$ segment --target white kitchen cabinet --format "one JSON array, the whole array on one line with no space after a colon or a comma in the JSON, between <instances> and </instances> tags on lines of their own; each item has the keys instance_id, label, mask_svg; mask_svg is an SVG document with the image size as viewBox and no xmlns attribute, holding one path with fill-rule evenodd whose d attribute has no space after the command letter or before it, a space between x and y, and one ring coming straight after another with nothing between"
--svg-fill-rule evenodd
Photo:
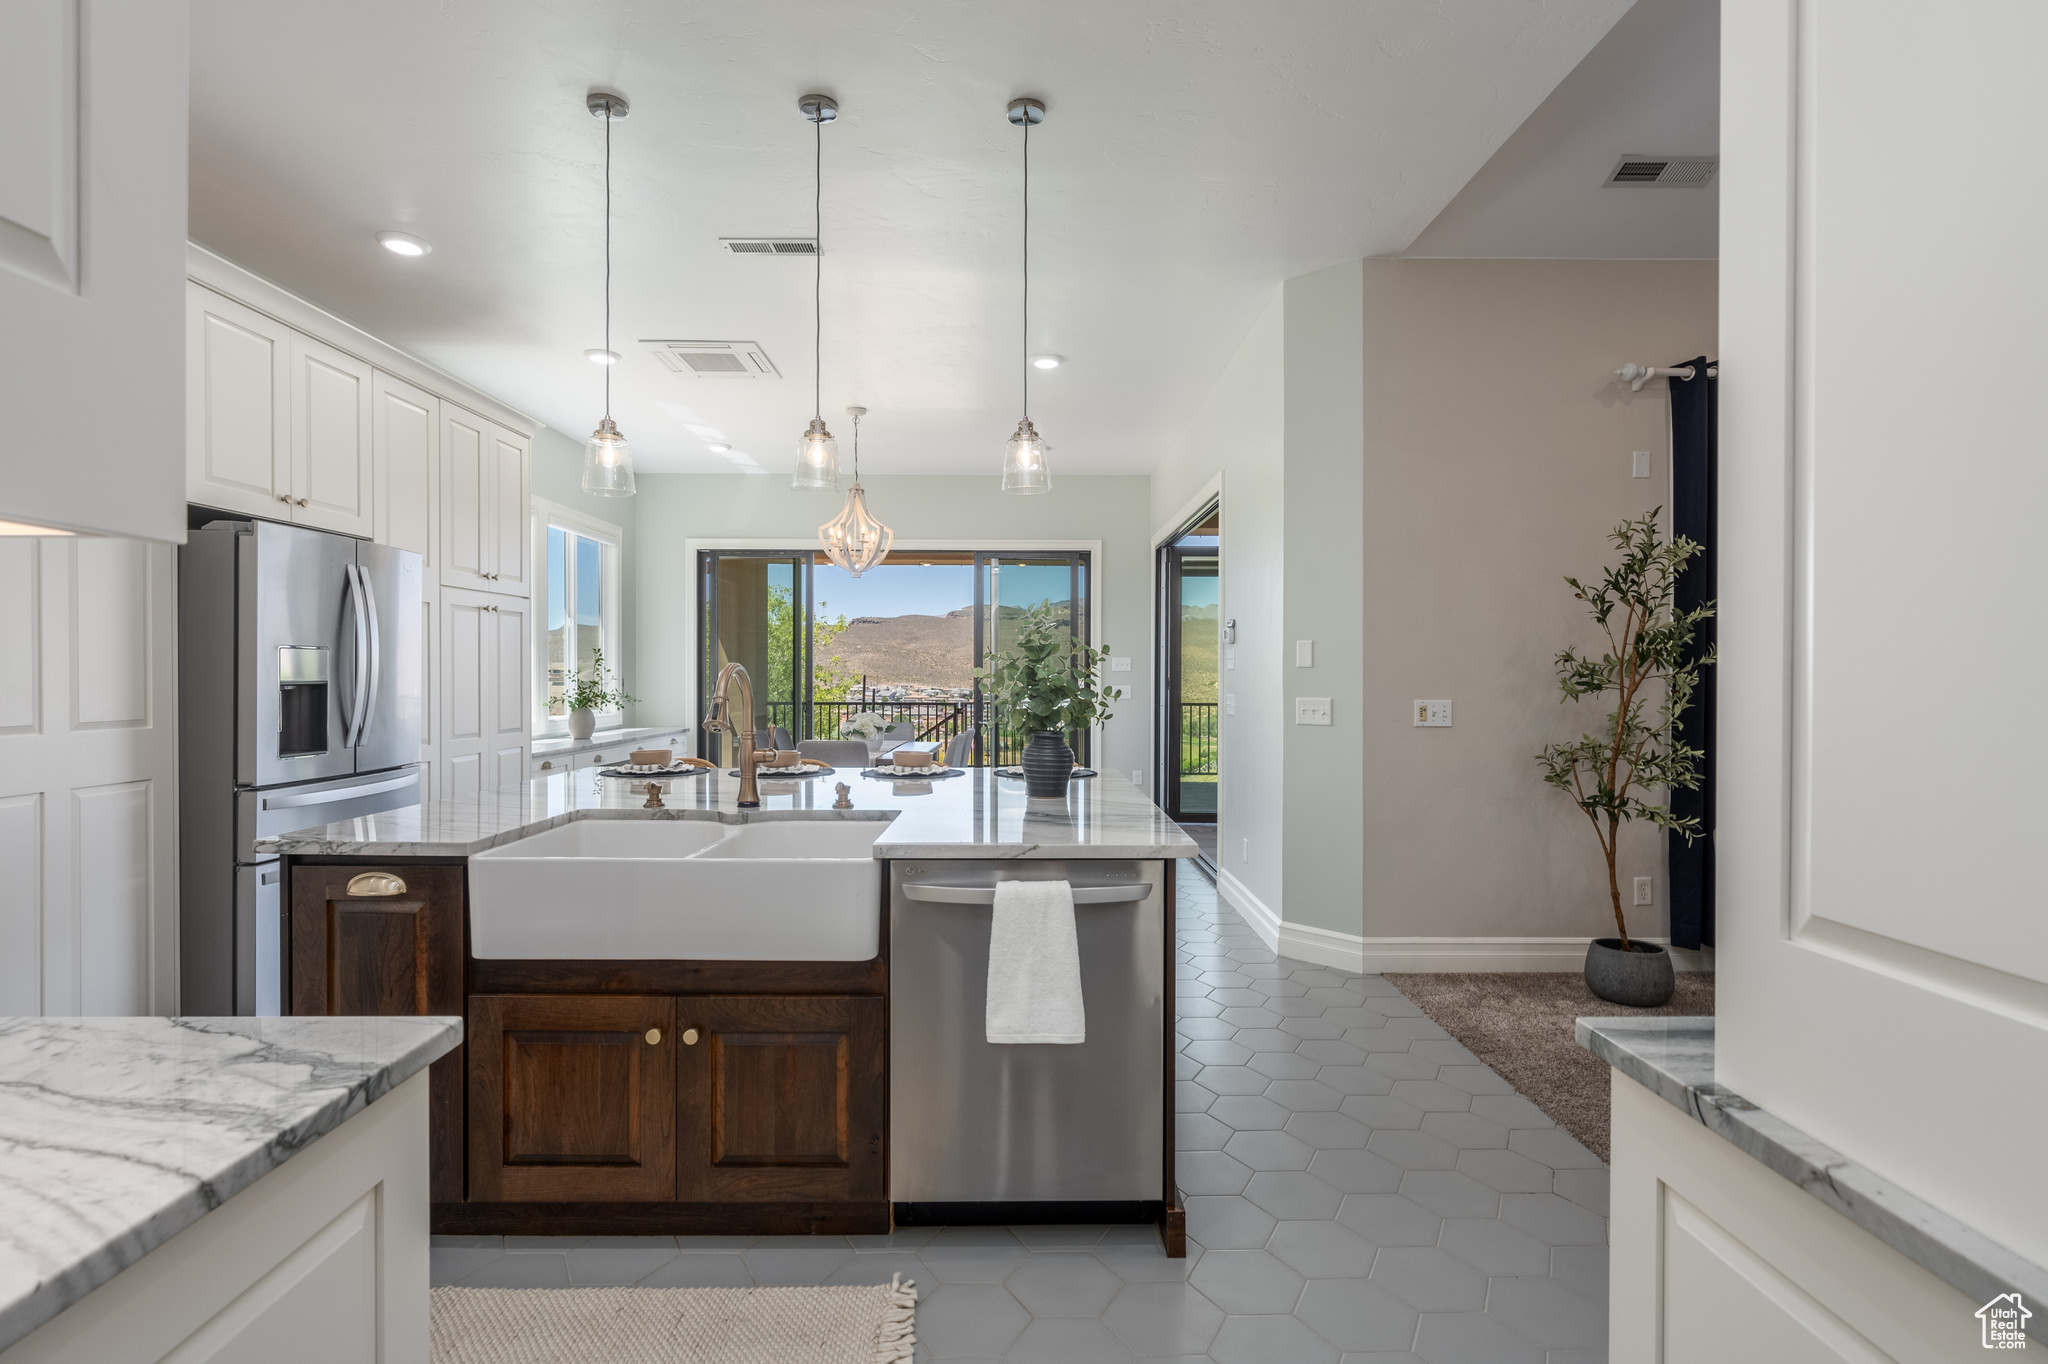
<instances>
[{"instance_id":1,"label":"white kitchen cabinet","mask_svg":"<svg viewBox=\"0 0 2048 1364\"><path fill-rule=\"evenodd\" d=\"M367 538L373 529L372 482L373 369L366 363L309 336L293 333L290 346L291 420L290 492L293 523Z\"/></svg>"},{"instance_id":2,"label":"white kitchen cabinet","mask_svg":"<svg viewBox=\"0 0 2048 1364\"><path fill-rule=\"evenodd\" d=\"M380 370L373 382L373 480L375 491L375 517L372 535L377 542L421 554L429 582L437 577L438 561L435 551L442 402L433 394Z\"/></svg>"},{"instance_id":3,"label":"white kitchen cabinet","mask_svg":"<svg viewBox=\"0 0 2048 1364\"><path fill-rule=\"evenodd\" d=\"M483 792L523 782L527 778L530 680L526 661L532 638L528 601L470 589L444 587L441 593L441 704L439 753L442 770L441 798L473 799Z\"/></svg>"},{"instance_id":4,"label":"white kitchen cabinet","mask_svg":"<svg viewBox=\"0 0 2048 1364\"><path fill-rule=\"evenodd\" d=\"M278 321L196 284L187 282L187 494L189 501L231 512L288 521L291 507L291 349L294 331Z\"/></svg>"},{"instance_id":5,"label":"white kitchen cabinet","mask_svg":"<svg viewBox=\"0 0 2048 1364\"><path fill-rule=\"evenodd\" d=\"M530 513L530 441L524 436L450 404L442 405L442 560L440 578L444 585L523 597L530 595L530 550L527 530Z\"/></svg>"}]
</instances>

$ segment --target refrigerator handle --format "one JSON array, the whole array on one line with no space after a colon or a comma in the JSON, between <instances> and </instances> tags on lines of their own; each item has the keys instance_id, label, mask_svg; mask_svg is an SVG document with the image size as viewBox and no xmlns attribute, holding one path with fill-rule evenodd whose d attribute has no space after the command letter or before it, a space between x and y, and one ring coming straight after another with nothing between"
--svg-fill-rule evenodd
<instances>
[{"instance_id":1,"label":"refrigerator handle","mask_svg":"<svg viewBox=\"0 0 2048 1364\"><path fill-rule=\"evenodd\" d=\"M358 566L357 575L362 587L367 607L368 656L367 673L367 692L356 740L358 747L367 741L369 727L376 717L381 683L381 625L374 584L365 570Z\"/></svg>"},{"instance_id":2,"label":"refrigerator handle","mask_svg":"<svg viewBox=\"0 0 2048 1364\"><path fill-rule=\"evenodd\" d=\"M355 669L354 685L343 743L344 748L355 748L359 742L364 721L368 687L367 666L369 659L369 633L362 577L356 564L345 565L345 577L349 588L352 624L355 637L354 663Z\"/></svg>"}]
</instances>

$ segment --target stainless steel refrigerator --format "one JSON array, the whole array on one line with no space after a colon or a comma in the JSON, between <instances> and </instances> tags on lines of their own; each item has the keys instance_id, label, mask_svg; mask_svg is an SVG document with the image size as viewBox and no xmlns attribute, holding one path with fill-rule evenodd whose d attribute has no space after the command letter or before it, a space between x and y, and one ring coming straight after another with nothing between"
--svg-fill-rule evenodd
<instances>
[{"instance_id":1,"label":"stainless steel refrigerator","mask_svg":"<svg viewBox=\"0 0 2048 1364\"><path fill-rule=\"evenodd\" d=\"M188 1014L277 1015L287 1001L288 907L283 901L279 861L254 853L258 838L420 803L422 558L414 553L322 531L258 521L215 521L191 533L179 557L181 880L181 1010Z\"/></svg>"}]
</instances>

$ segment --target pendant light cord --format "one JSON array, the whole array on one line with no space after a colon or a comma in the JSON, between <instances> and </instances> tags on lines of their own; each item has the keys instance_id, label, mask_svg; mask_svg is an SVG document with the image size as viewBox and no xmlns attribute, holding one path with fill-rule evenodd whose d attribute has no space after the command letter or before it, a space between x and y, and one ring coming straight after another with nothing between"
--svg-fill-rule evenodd
<instances>
[{"instance_id":1,"label":"pendant light cord","mask_svg":"<svg viewBox=\"0 0 2048 1364\"><path fill-rule=\"evenodd\" d=\"M612 163L612 128L613 120L608 108L605 119L605 307L604 344L607 355L607 362L604 367L605 403L605 415L608 421L611 416L609 403L611 371L615 362L610 360L612 349L610 343L612 258L611 249L612 189L611 179Z\"/></svg>"},{"instance_id":2,"label":"pendant light cord","mask_svg":"<svg viewBox=\"0 0 2048 1364\"><path fill-rule=\"evenodd\" d=\"M1024 420L1029 421L1029 330L1028 325L1029 291L1029 138L1031 123L1028 113L1023 124L1023 214L1022 269L1023 299L1020 356L1023 361L1022 404Z\"/></svg>"},{"instance_id":3,"label":"pendant light cord","mask_svg":"<svg viewBox=\"0 0 2048 1364\"><path fill-rule=\"evenodd\" d=\"M822 421L821 387L822 383L822 304L821 299L822 277L822 122L822 108L814 119L815 146L814 165L814 415Z\"/></svg>"}]
</instances>

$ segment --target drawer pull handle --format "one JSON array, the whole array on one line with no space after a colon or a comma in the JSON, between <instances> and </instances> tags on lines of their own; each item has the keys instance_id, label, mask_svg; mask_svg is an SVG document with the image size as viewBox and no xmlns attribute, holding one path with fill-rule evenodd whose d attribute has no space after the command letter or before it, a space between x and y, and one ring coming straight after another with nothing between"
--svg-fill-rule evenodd
<instances>
[{"instance_id":1,"label":"drawer pull handle","mask_svg":"<svg viewBox=\"0 0 2048 1364\"><path fill-rule=\"evenodd\" d=\"M685 1045L694 1046L698 1041L700 1036L698 1028L688 1028L681 1035Z\"/></svg>"},{"instance_id":2,"label":"drawer pull handle","mask_svg":"<svg viewBox=\"0 0 2048 1364\"><path fill-rule=\"evenodd\" d=\"M348 895L362 897L387 897L405 894L407 889L405 882L396 875L380 872L358 874L347 883Z\"/></svg>"},{"instance_id":3,"label":"drawer pull handle","mask_svg":"<svg viewBox=\"0 0 2048 1364\"><path fill-rule=\"evenodd\" d=\"M650 1045L659 1045L662 1036L660 1028L652 1028L646 1031L645 1038L646 1042Z\"/></svg>"}]
</instances>

